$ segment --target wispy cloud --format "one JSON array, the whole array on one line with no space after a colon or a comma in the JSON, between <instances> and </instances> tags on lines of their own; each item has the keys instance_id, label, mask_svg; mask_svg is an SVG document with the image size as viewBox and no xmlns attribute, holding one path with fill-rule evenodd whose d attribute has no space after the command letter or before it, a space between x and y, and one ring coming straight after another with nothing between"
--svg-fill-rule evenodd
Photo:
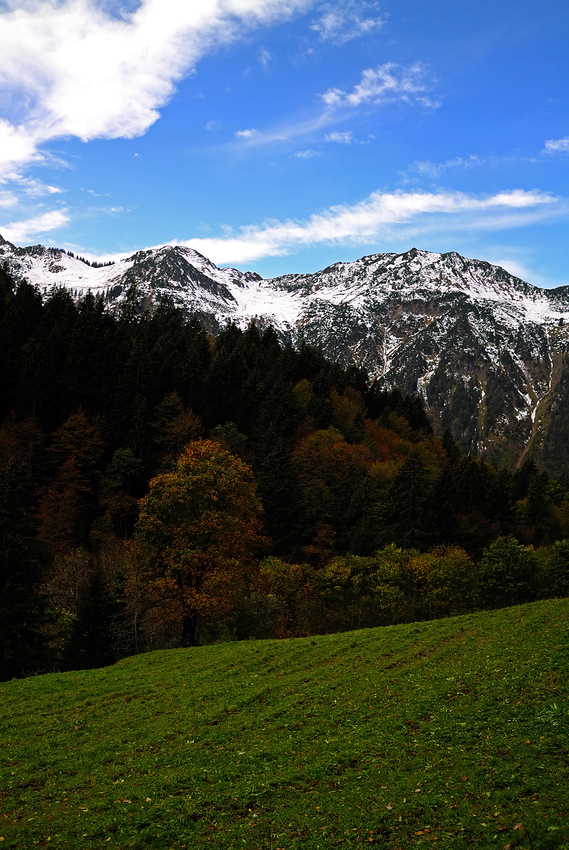
<instances>
[{"instance_id":1,"label":"wispy cloud","mask_svg":"<svg viewBox=\"0 0 569 850\"><path fill-rule=\"evenodd\" d=\"M426 96L425 69L419 62L407 68L401 68L393 63L386 63L374 69L370 68L363 71L360 82L349 92L336 88L329 89L320 97L328 107L342 107L355 109L364 104L373 104L378 105L396 100L409 101L414 100L428 106L435 107L440 105Z\"/></svg>"},{"instance_id":2,"label":"wispy cloud","mask_svg":"<svg viewBox=\"0 0 569 850\"><path fill-rule=\"evenodd\" d=\"M245 130L237 131L235 134L236 137L246 139L253 139L260 135L258 130L254 128L250 128Z\"/></svg>"},{"instance_id":3,"label":"wispy cloud","mask_svg":"<svg viewBox=\"0 0 569 850\"><path fill-rule=\"evenodd\" d=\"M313 158L320 155L319 153L314 151L311 149L307 149L302 151L298 151L295 155L297 157L307 159Z\"/></svg>"},{"instance_id":4,"label":"wispy cloud","mask_svg":"<svg viewBox=\"0 0 569 850\"><path fill-rule=\"evenodd\" d=\"M352 144L353 138L352 131L338 132L340 131L335 131L325 136L325 142L333 142L343 144Z\"/></svg>"},{"instance_id":5,"label":"wispy cloud","mask_svg":"<svg viewBox=\"0 0 569 850\"><path fill-rule=\"evenodd\" d=\"M457 192L421 193L374 193L358 204L334 206L303 221L269 222L263 226L246 226L221 238L191 239L183 243L197 250L218 263L255 261L263 257L285 255L300 248L320 244L338 244L369 245L382 238L438 231L443 227L451 228L468 227L479 229L515 227L556 214L568 213L560 200L550 195L536 191L513 190L486 197L478 197Z\"/></svg>"},{"instance_id":6,"label":"wispy cloud","mask_svg":"<svg viewBox=\"0 0 569 850\"><path fill-rule=\"evenodd\" d=\"M12 222L6 225L0 225L0 234L9 241L15 243L22 243L27 241L32 237L60 228L67 224L70 219L66 210L56 210L18 222Z\"/></svg>"},{"instance_id":7,"label":"wispy cloud","mask_svg":"<svg viewBox=\"0 0 569 850\"><path fill-rule=\"evenodd\" d=\"M306 138L338 121L338 117L329 110L323 110L303 120L291 120L263 130L256 130L236 131L235 136L242 144L252 147L288 141L295 138L302 137Z\"/></svg>"},{"instance_id":8,"label":"wispy cloud","mask_svg":"<svg viewBox=\"0 0 569 850\"><path fill-rule=\"evenodd\" d=\"M555 139L546 140L543 153L553 154L558 153L569 153L569 136L562 138L554 140Z\"/></svg>"},{"instance_id":9,"label":"wispy cloud","mask_svg":"<svg viewBox=\"0 0 569 850\"><path fill-rule=\"evenodd\" d=\"M0 174L42 160L41 144L58 137L74 136L84 141L93 139L132 138L143 134L159 117L159 109L169 101L179 80L193 69L201 57L221 44L237 39L246 30L288 18L315 5L313 0L210 0L200 3L183 0L141 0L133 11L124 10L120 15L110 15L107 4L98 0L20 0L3 4L0 14L0 83L7 95L5 102L18 104L18 113L0 118Z\"/></svg>"},{"instance_id":10,"label":"wispy cloud","mask_svg":"<svg viewBox=\"0 0 569 850\"><path fill-rule=\"evenodd\" d=\"M439 176L446 171L454 169L462 169L481 164L482 160L475 154L465 158L461 157L456 157L443 162L436 163L429 161L416 161L410 168L420 174L435 178Z\"/></svg>"},{"instance_id":11,"label":"wispy cloud","mask_svg":"<svg viewBox=\"0 0 569 850\"><path fill-rule=\"evenodd\" d=\"M235 136L252 146L256 146L285 141L301 136L308 136L347 119L351 117L357 109L363 105L382 107L395 102L413 103L434 108L440 104L427 95L426 69L418 63L406 68L391 63L387 63L374 69L367 69L362 72L360 82L349 92L336 88L329 89L317 97L324 104L320 111L300 121L292 121L278 125L266 130L254 131L239 131ZM344 134L339 132L330 134L326 141L346 141L346 138L340 139Z\"/></svg>"},{"instance_id":12,"label":"wispy cloud","mask_svg":"<svg viewBox=\"0 0 569 850\"><path fill-rule=\"evenodd\" d=\"M7 191L2 191L0 194L0 208L8 208L16 206L18 202L18 197L11 192Z\"/></svg>"},{"instance_id":13,"label":"wispy cloud","mask_svg":"<svg viewBox=\"0 0 569 850\"><path fill-rule=\"evenodd\" d=\"M82 192L86 192L86 193L91 195L94 197L108 197L110 193L99 193L94 190L90 188L84 189L86 188L81 187L80 190Z\"/></svg>"},{"instance_id":14,"label":"wispy cloud","mask_svg":"<svg viewBox=\"0 0 569 850\"><path fill-rule=\"evenodd\" d=\"M494 254L490 252L487 256L487 260L493 264L499 266L514 275L526 281L530 281L538 285L542 282L540 277L532 270L518 260L506 255Z\"/></svg>"},{"instance_id":15,"label":"wispy cloud","mask_svg":"<svg viewBox=\"0 0 569 850\"><path fill-rule=\"evenodd\" d=\"M65 191L60 187L47 184L40 180L35 178L27 177L21 174L15 173L7 173L4 177L0 178L0 183L11 185L16 187L30 197L40 197L50 195L62 194Z\"/></svg>"},{"instance_id":16,"label":"wispy cloud","mask_svg":"<svg viewBox=\"0 0 569 850\"><path fill-rule=\"evenodd\" d=\"M264 70L267 70L272 59L272 55L267 49L263 48L260 53L259 61Z\"/></svg>"},{"instance_id":17,"label":"wispy cloud","mask_svg":"<svg viewBox=\"0 0 569 850\"><path fill-rule=\"evenodd\" d=\"M322 7L319 18L312 24L311 29L319 34L321 40L330 42L340 45L359 37L379 31L387 19L378 14L378 4L371 2L354 2L354 0L346 0L346 2L331 4L327 3Z\"/></svg>"},{"instance_id":18,"label":"wispy cloud","mask_svg":"<svg viewBox=\"0 0 569 850\"><path fill-rule=\"evenodd\" d=\"M407 181L414 179L417 174L435 179L448 171L463 171L471 168L490 167L495 169L513 165L528 164L534 164L539 162L539 158L516 155L497 156L493 155L482 156L472 154L463 157L459 156L441 162L423 161L415 161L400 175Z\"/></svg>"},{"instance_id":19,"label":"wispy cloud","mask_svg":"<svg viewBox=\"0 0 569 850\"><path fill-rule=\"evenodd\" d=\"M24 200L29 212L29 198L34 199L62 194L64 190L59 187L47 184L36 178L28 177L16 172L7 172L0 176L0 185L7 188L0 190L0 208L6 209L17 208ZM41 233L52 229L68 221L67 211L56 210L51 212L47 211L21 222L12 222L0 228L0 232L7 238L15 242L24 241L30 234ZM44 206L43 202L40 207Z\"/></svg>"}]
</instances>

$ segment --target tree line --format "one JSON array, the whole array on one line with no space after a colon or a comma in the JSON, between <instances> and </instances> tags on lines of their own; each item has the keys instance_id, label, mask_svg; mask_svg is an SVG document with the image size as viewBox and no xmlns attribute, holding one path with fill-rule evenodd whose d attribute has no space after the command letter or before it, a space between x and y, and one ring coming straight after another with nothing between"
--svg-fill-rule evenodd
<instances>
[{"instance_id":1,"label":"tree line","mask_svg":"<svg viewBox=\"0 0 569 850\"><path fill-rule=\"evenodd\" d=\"M494 468L480 459L462 455L448 433L435 438L419 398L383 390L360 369L339 367L309 345L282 345L272 328L228 326L214 338L194 319L187 320L167 302L141 314L134 289L117 313L89 295L76 304L65 290L54 290L46 300L29 283L16 284L0 269L0 629L2 678L40 670L93 666L150 648L240 637L303 634L435 616L486 605L537 598L556 580L556 593L565 592L563 541L569 534L569 488L549 478L529 459L516 471ZM502 546L518 566L529 558L529 567L486 581L489 553ZM194 474L199 482L192 514L166 521L168 504L177 487L190 494ZM232 527L229 479L235 480L245 520ZM226 482L216 497L223 511L207 505L220 481ZM188 564L206 577L197 589ZM164 547L169 534L185 545ZM162 533L153 536L161 512Z\"/></svg>"}]
</instances>

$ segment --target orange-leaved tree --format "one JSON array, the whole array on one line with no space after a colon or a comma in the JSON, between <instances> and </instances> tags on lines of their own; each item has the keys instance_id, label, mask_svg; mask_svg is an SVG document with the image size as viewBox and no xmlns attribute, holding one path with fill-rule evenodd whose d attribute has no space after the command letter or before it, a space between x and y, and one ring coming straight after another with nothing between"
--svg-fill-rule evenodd
<instances>
[{"instance_id":1,"label":"orange-leaved tree","mask_svg":"<svg viewBox=\"0 0 569 850\"><path fill-rule=\"evenodd\" d=\"M177 460L173 469L157 476L150 483L149 493L140 501L140 513L137 530L137 542L143 563L147 586L156 601L167 601L166 606L181 624L183 646L196 645L199 639L199 619L204 616L220 618L234 609L258 569L257 552L268 542L261 535L261 504L256 494L256 484L248 466L217 443L209 440L199 440L188 445Z\"/></svg>"}]
</instances>

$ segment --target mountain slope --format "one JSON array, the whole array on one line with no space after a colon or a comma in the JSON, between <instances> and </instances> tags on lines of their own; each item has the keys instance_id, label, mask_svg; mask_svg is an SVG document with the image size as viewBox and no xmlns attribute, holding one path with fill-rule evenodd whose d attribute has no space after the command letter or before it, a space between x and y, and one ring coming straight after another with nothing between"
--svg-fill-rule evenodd
<instances>
[{"instance_id":1,"label":"mountain slope","mask_svg":"<svg viewBox=\"0 0 569 850\"><path fill-rule=\"evenodd\" d=\"M456 253L438 254L413 249L403 254L375 254L350 263L337 263L315 274L287 275L267 280L254 273L219 268L196 251L178 245L145 250L105 267L93 267L63 251L39 246L19 249L0 238L0 260L18 281L25 278L46 294L55 286L64 286L78 299L89 291L117 309L129 301L138 310L150 309L165 298L189 315L194 314L214 333L230 320L243 328L253 319L262 327L272 323L281 338L296 344L302 339L321 348L328 357L361 366L386 387L398 386L405 393L420 392L437 430L449 427L463 449L519 459L530 446L553 475L569 470L564 448L569 409L569 288L544 291L486 262L467 259Z\"/></svg>"}]
</instances>

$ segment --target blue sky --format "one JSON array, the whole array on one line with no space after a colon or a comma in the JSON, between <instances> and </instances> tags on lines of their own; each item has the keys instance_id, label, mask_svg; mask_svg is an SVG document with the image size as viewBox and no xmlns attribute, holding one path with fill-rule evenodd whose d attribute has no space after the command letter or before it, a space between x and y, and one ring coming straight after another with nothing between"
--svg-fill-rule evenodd
<instances>
[{"instance_id":1,"label":"blue sky","mask_svg":"<svg viewBox=\"0 0 569 850\"><path fill-rule=\"evenodd\" d=\"M141 0L0 0L0 234L19 245L38 243L63 247L93 258L126 255L138 249L173 242L191 245L219 264L258 271L265 276L319 269L338 260L351 260L368 253L419 248L460 253L498 263L538 286L569 284L569 4L564 0L432 0L369 0Z\"/></svg>"}]
</instances>

